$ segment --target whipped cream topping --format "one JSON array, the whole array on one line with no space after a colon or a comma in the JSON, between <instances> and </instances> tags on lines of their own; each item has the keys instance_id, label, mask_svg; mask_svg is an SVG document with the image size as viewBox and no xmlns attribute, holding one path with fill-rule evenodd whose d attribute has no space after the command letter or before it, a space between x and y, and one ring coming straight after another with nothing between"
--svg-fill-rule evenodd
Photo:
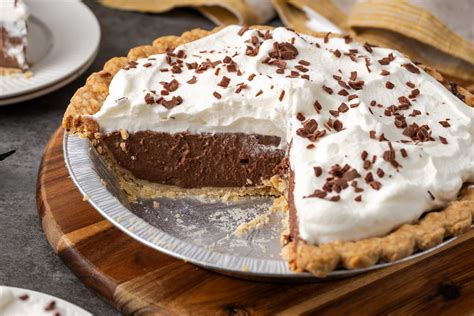
<instances>
[{"instance_id":1,"label":"whipped cream topping","mask_svg":"<svg viewBox=\"0 0 474 316\"><path fill-rule=\"evenodd\" d=\"M441 207L455 199L463 183L474 181L474 159L473 155L474 111L434 79L397 51L360 44L349 38L316 38L298 34L285 28L277 28L272 31L259 31L230 26L207 37L178 47L172 52L152 56L133 62L115 75L110 85L109 94L100 111L93 116L105 133L121 129L133 132L144 130L167 132L238 132L278 136L291 145L289 157L295 183L293 195L297 212L300 237L311 243L325 243L337 240L354 240L383 235L402 224L417 220L424 212Z\"/></svg>"},{"instance_id":2,"label":"whipped cream topping","mask_svg":"<svg viewBox=\"0 0 474 316\"><path fill-rule=\"evenodd\" d=\"M0 0L0 22L12 22L26 20L30 14L28 9L26 5L23 0Z\"/></svg>"}]
</instances>

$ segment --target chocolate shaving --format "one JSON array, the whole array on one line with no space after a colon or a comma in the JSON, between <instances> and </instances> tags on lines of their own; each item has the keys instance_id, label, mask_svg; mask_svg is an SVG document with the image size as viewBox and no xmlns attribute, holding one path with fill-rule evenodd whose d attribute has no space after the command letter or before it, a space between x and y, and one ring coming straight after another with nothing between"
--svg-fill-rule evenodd
<instances>
[{"instance_id":1,"label":"chocolate shaving","mask_svg":"<svg viewBox=\"0 0 474 316\"><path fill-rule=\"evenodd\" d=\"M20 296L19 295L19 299L23 301L25 301L29 299L29 295L28 294L24 294Z\"/></svg>"},{"instance_id":2,"label":"chocolate shaving","mask_svg":"<svg viewBox=\"0 0 474 316\"><path fill-rule=\"evenodd\" d=\"M222 95L215 91L214 90L213 95L214 97L218 99L221 99Z\"/></svg>"},{"instance_id":3,"label":"chocolate shaving","mask_svg":"<svg viewBox=\"0 0 474 316\"><path fill-rule=\"evenodd\" d=\"M342 113L344 113L348 111L349 109L349 108L343 101L339 107L338 106L338 111Z\"/></svg>"},{"instance_id":4,"label":"chocolate shaving","mask_svg":"<svg viewBox=\"0 0 474 316\"><path fill-rule=\"evenodd\" d=\"M327 193L321 190L317 189L313 192L313 193L305 197L308 198L322 198L326 197Z\"/></svg>"},{"instance_id":5,"label":"chocolate shaving","mask_svg":"<svg viewBox=\"0 0 474 316\"><path fill-rule=\"evenodd\" d=\"M431 193L432 192L428 190L427 192L432 200L435 200L435 196Z\"/></svg>"},{"instance_id":6,"label":"chocolate shaving","mask_svg":"<svg viewBox=\"0 0 474 316\"><path fill-rule=\"evenodd\" d=\"M410 63L408 63L400 65L409 71L415 74L419 74L420 72L420 70L414 65Z\"/></svg>"},{"instance_id":7,"label":"chocolate shaving","mask_svg":"<svg viewBox=\"0 0 474 316\"><path fill-rule=\"evenodd\" d=\"M353 81L355 81L357 78L357 71L352 71L350 76L350 80Z\"/></svg>"},{"instance_id":8,"label":"chocolate shaving","mask_svg":"<svg viewBox=\"0 0 474 316\"><path fill-rule=\"evenodd\" d=\"M342 90L339 90L338 95L344 96L348 96L349 94L350 93L346 90L344 89L340 89Z\"/></svg>"},{"instance_id":9,"label":"chocolate shaving","mask_svg":"<svg viewBox=\"0 0 474 316\"><path fill-rule=\"evenodd\" d=\"M337 120L335 120L333 124L333 128L338 132L339 132L344 129L343 124L341 121Z\"/></svg>"},{"instance_id":10,"label":"chocolate shaving","mask_svg":"<svg viewBox=\"0 0 474 316\"><path fill-rule=\"evenodd\" d=\"M301 60L299 61L298 62L298 63L304 66L309 66L310 64L311 63L305 60Z\"/></svg>"},{"instance_id":11,"label":"chocolate shaving","mask_svg":"<svg viewBox=\"0 0 474 316\"><path fill-rule=\"evenodd\" d=\"M322 107L320 103L316 100L313 105L314 108L318 114L319 114L322 109Z\"/></svg>"},{"instance_id":12,"label":"chocolate shaving","mask_svg":"<svg viewBox=\"0 0 474 316\"><path fill-rule=\"evenodd\" d=\"M331 95L332 93L333 95L333 90L330 88L324 85L322 87L324 91L328 92L327 93Z\"/></svg>"},{"instance_id":13,"label":"chocolate shaving","mask_svg":"<svg viewBox=\"0 0 474 316\"><path fill-rule=\"evenodd\" d=\"M145 102L150 105L155 103L155 99L153 95L151 93L147 93L144 98Z\"/></svg>"},{"instance_id":14,"label":"chocolate shaving","mask_svg":"<svg viewBox=\"0 0 474 316\"><path fill-rule=\"evenodd\" d=\"M375 190L379 190L382 186L380 182L376 181L373 181L368 184Z\"/></svg>"},{"instance_id":15,"label":"chocolate shaving","mask_svg":"<svg viewBox=\"0 0 474 316\"><path fill-rule=\"evenodd\" d=\"M395 58L393 54L394 53L390 53L388 56L383 58L377 61L382 65L389 65Z\"/></svg>"},{"instance_id":16,"label":"chocolate shaving","mask_svg":"<svg viewBox=\"0 0 474 316\"><path fill-rule=\"evenodd\" d=\"M45 306L44 310L47 311L51 311L55 309L56 307L56 303L55 301L51 301L48 305Z\"/></svg>"},{"instance_id":17,"label":"chocolate shaving","mask_svg":"<svg viewBox=\"0 0 474 316\"><path fill-rule=\"evenodd\" d=\"M235 64L230 64L226 66L227 71L230 72L236 72L237 70L237 65Z\"/></svg>"},{"instance_id":18,"label":"chocolate shaving","mask_svg":"<svg viewBox=\"0 0 474 316\"><path fill-rule=\"evenodd\" d=\"M448 121L444 120L446 121L439 121L438 123L445 128L449 128L451 126Z\"/></svg>"},{"instance_id":19,"label":"chocolate shaving","mask_svg":"<svg viewBox=\"0 0 474 316\"><path fill-rule=\"evenodd\" d=\"M303 66L299 65L296 65L294 68L302 72L304 72L304 73L308 71L308 69Z\"/></svg>"},{"instance_id":20,"label":"chocolate shaving","mask_svg":"<svg viewBox=\"0 0 474 316\"><path fill-rule=\"evenodd\" d=\"M376 172L377 176L381 178L383 178L385 173L384 172L381 168L378 168Z\"/></svg>"},{"instance_id":21,"label":"chocolate shaving","mask_svg":"<svg viewBox=\"0 0 474 316\"><path fill-rule=\"evenodd\" d=\"M172 92L177 90L179 86L179 82L175 79L174 79L168 83L164 82L161 82L162 86L163 84L164 89L168 90L168 91Z\"/></svg>"},{"instance_id":22,"label":"chocolate shaving","mask_svg":"<svg viewBox=\"0 0 474 316\"><path fill-rule=\"evenodd\" d=\"M395 168L397 168L401 166L396 160L396 153L392 146L392 145L389 141L388 146L389 144L389 150L385 151L384 150L383 156L382 156L384 160L388 162Z\"/></svg>"},{"instance_id":23,"label":"chocolate shaving","mask_svg":"<svg viewBox=\"0 0 474 316\"><path fill-rule=\"evenodd\" d=\"M316 177L317 177L321 176L322 172L322 168L318 166L319 167L314 167L314 172Z\"/></svg>"},{"instance_id":24,"label":"chocolate shaving","mask_svg":"<svg viewBox=\"0 0 474 316\"><path fill-rule=\"evenodd\" d=\"M249 30L249 27L244 25L238 32L238 35L241 36L247 31Z\"/></svg>"},{"instance_id":25,"label":"chocolate shaving","mask_svg":"<svg viewBox=\"0 0 474 316\"><path fill-rule=\"evenodd\" d=\"M279 97L279 98L280 103L283 99L285 95L285 90L282 90Z\"/></svg>"},{"instance_id":26,"label":"chocolate shaving","mask_svg":"<svg viewBox=\"0 0 474 316\"><path fill-rule=\"evenodd\" d=\"M304 115L302 113L298 112L296 116L296 118L300 121L304 121L306 119Z\"/></svg>"},{"instance_id":27,"label":"chocolate shaving","mask_svg":"<svg viewBox=\"0 0 474 316\"><path fill-rule=\"evenodd\" d=\"M172 96L174 97L170 100L161 99L159 103L163 106L168 109L170 109L176 106L181 104L183 101L182 97L180 96Z\"/></svg>"},{"instance_id":28,"label":"chocolate shaving","mask_svg":"<svg viewBox=\"0 0 474 316\"><path fill-rule=\"evenodd\" d=\"M189 84L195 84L197 82L197 78L198 77L194 76L189 80L186 82Z\"/></svg>"},{"instance_id":29,"label":"chocolate shaving","mask_svg":"<svg viewBox=\"0 0 474 316\"><path fill-rule=\"evenodd\" d=\"M217 85L223 87L223 88L227 88L228 87L231 80L231 79L225 76L223 76L221 80Z\"/></svg>"},{"instance_id":30,"label":"chocolate shaving","mask_svg":"<svg viewBox=\"0 0 474 316\"><path fill-rule=\"evenodd\" d=\"M339 116L339 111L333 110L329 110L329 112L332 116L337 117Z\"/></svg>"},{"instance_id":31,"label":"chocolate shaving","mask_svg":"<svg viewBox=\"0 0 474 316\"><path fill-rule=\"evenodd\" d=\"M241 83L237 85L239 86L238 87L235 92L236 93L240 93L243 89L247 88L247 84Z\"/></svg>"},{"instance_id":32,"label":"chocolate shaving","mask_svg":"<svg viewBox=\"0 0 474 316\"><path fill-rule=\"evenodd\" d=\"M353 40L349 35L345 35L347 36L344 36L344 40L346 44L348 44L352 42Z\"/></svg>"},{"instance_id":33,"label":"chocolate shaving","mask_svg":"<svg viewBox=\"0 0 474 316\"><path fill-rule=\"evenodd\" d=\"M415 84L409 81L405 83L407 84L406 85L411 88L415 88Z\"/></svg>"},{"instance_id":34,"label":"chocolate shaving","mask_svg":"<svg viewBox=\"0 0 474 316\"><path fill-rule=\"evenodd\" d=\"M298 55L298 51L296 47L290 43L286 42L281 43L275 42L273 46L274 50L269 53L269 56L272 58L286 60L290 60L295 59Z\"/></svg>"},{"instance_id":35,"label":"chocolate shaving","mask_svg":"<svg viewBox=\"0 0 474 316\"><path fill-rule=\"evenodd\" d=\"M329 37L331 33L332 32L328 32L324 37L324 43L328 43L329 41Z\"/></svg>"},{"instance_id":36,"label":"chocolate shaving","mask_svg":"<svg viewBox=\"0 0 474 316\"><path fill-rule=\"evenodd\" d=\"M403 158L405 158L409 155L408 154L405 148L402 148L401 147L400 152Z\"/></svg>"},{"instance_id":37,"label":"chocolate shaving","mask_svg":"<svg viewBox=\"0 0 474 316\"><path fill-rule=\"evenodd\" d=\"M361 90L363 86L365 83L364 81L360 80L358 81L349 81L349 83L348 83L351 88L355 90Z\"/></svg>"},{"instance_id":38,"label":"chocolate shaving","mask_svg":"<svg viewBox=\"0 0 474 316\"><path fill-rule=\"evenodd\" d=\"M365 43L363 46L367 52L372 53L373 51L372 47L369 43Z\"/></svg>"},{"instance_id":39,"label":"chocolate shaving","mask_svg":"<svg viewBox=\"0 0 474 316\"><path fill-rule=\"evenodd\" d=\"M392 82L388 81L385 83L385 87L388 89L393 89L395 86Z\"/></svg>"}]
</instances>

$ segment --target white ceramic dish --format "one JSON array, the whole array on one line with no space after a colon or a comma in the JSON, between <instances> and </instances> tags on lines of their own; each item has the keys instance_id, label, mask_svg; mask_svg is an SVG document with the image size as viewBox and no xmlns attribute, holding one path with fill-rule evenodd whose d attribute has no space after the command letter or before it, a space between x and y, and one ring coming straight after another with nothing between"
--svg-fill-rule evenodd
<instances>
[{"instance_id":1,"label":"white ceramic dish","mask_svg":"<svg viewBox=\"0 0 474 316\"><path fill-rule=\"evenodd\" d=\"M19 288L4 286L0 286L0 316L13 316L26 315L25 312L28 311L30 315L38 315L44 311L47 314L53 315L57 313L64 316L90 316L91 314L83 309L71 303L53 296L38 292ZM47 312L43 310L49 305L51 302L55 302L55 310ZM20 296L24 296L24 300L19 299ZM34 312L30 310L34 308Z\"/></svg>"},{"instance_id":2,"label":"white ceramic dish","mask_svg":"<svg viewBox=\"0 0 474 316\"><path fill-rule=\"evenodd\" d=\"M90 62L96 54L100 43L100 26L95 16L85 4L76 0L26 0L31 12L29 20L29 32L28 37L29 43L27 56L32 65L31 70L33 76L28 78L23 75L9 76L0 76L0 100L8 99L22 95L27 95L53 85L57 88L61 87L60 82L64 83L69 77L76 76L86 69L85 65Z\"/></svg>"}]
</instances>

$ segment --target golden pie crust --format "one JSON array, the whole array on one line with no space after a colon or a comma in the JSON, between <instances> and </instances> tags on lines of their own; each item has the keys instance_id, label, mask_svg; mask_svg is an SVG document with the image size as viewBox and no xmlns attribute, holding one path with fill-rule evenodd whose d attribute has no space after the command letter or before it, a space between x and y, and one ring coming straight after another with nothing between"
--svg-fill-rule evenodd
<instances>
[{"instance_id":1,"label":"golden pie crust","mask_svg":"<svg viewBox=\"0 0 474 316\"><path fill-rule=\"evenodd\" d=\"M383 237L370 238L353 242L343 242L339 241L321 245L311 245L302 240L290 240L283 238L282 256L289 262L290 268L294 271L308 271L318 277L323 277L337 268L354 269L368 267L379 262L390 262L406 257L419 250L426 250L442 242L445 238L462 234L470 229L474 215L474 187L465 185L457 200L452 202L442 210L429 212L424 215L415 223L405 224ZM72 98L63 118L63 127L71 133L92 139L99 137L99 128L96 122L87 117L99 111L108 94L108 88L113 76L129 62L155 54L163 53L167 50L212 34L221 28L217 28L210 31L195 29L184 33L180 36L166 36L158 38L150 45L140 46L130 50L127 57L116 57L109 60L101 71L91 74L87 80L85 85L76 92ZM441 83L454 94L462 98L467 105L474 107L474 96L465 89L454 84L443 78L438 72L431 68L423 65L418 65ZM265 29L271 28L266 26L255 26L252 28Z\"/></svg>"}]
</instances>

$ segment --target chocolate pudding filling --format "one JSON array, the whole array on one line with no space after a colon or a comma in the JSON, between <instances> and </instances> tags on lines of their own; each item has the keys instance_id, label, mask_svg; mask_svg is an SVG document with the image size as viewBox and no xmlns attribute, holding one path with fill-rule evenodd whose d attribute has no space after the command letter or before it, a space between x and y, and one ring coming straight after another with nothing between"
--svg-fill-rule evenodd
<instances>
[{"instance_id":1,"label":"chocolate pudding filling","mask_svg":"<svg viewBox=\"0 0 474 316\"><path fill-rule=\"evenodd\" d=\"M253 186L262 184L262 180L268 179L277 174L287 151L280 146L281 137L238 133L223 133L213 134L209 133L195 134L184 132L172 134L160 132L140 131L123 137L120 132L114 132L104 135L102 139L110 152L120 166L133 174L136 178L162 184L178 186L184 188L217 187L232 187Z\"/></svg>"}]
</instances>

